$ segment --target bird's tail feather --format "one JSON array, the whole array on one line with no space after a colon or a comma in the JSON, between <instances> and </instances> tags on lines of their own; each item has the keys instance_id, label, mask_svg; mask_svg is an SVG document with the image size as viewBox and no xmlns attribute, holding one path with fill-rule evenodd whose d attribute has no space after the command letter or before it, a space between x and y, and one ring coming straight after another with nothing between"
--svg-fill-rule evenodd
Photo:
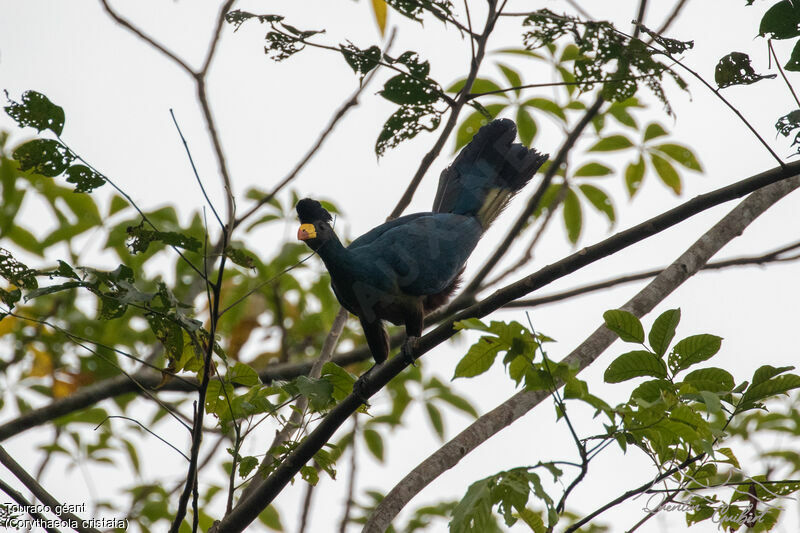
<instances>
[{"instance_id":1,"label":"bird's tail feather","mask_svg":"<svg viewBox=\"0 0 800 533\"><path fill-rule=\"evenodd\" d=\"M513 141L516 136L516 127L512 120L500 119L483 126L450 166L442 172L433 208L435 212L469 215L477 217L484 229L500 214L514 194L523 188L548 157Z\"/></svg>"}]
</instances>

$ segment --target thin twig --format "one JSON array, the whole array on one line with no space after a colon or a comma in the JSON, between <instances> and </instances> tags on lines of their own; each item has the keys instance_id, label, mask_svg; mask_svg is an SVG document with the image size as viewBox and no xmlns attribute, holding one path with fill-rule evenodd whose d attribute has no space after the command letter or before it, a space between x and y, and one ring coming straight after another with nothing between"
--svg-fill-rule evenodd
<instances>
[{"instance_id":1,"label":"thin twig","mask_svg":"<svg viewBox=\"0 0 800 533\"><path fill-rule=\"evenodd\" d=\"M224 229L225 224L224 224L210 199L200 178L192 156L186 140L176 119L173 109L171 107L169 110L170 115L178 133L183 144L196 180L207 203L218 222L220 226Z\"/></svg>"},{"instance_id":2,"label":"thin twig","mask_svg":"<svg viewBox=\"0 0 800 533\"><path fill-rule=\"evenodd\" d=\"M800 100L794 89L792 85L788 79L778 59L773 47L772 43L772 39L768 39L768 48L771 53L777 67L785 83L792 95L795 101L800 109Z\"/></svg>"},{"instance_id":3,"label":"thin twig","mask_svg":"<svg viewBox=\"0 0 800 533\"><path fill-rule=\"evenodd\" d=\"M100 0L101 4L112 19L130 31L174 62L189 74L194 77L195 73L187 63L168 49L140 30L127 20L115 12L110 6L107 0Z\"/></svg>"},{"instance_id":4,"label":"thin twig","mask_svg":"<svg viewBox=\"0 0 800 533\"><path fill-rule=\"evenodd\" d=\"M568 82L553 82L529 84L488 91L477 93L469 93L467 99L470 100L483 96L515 91L530 88L539 88L559 86L575 86L579 85L583 86L588 85L621 82L655 77L655 74L643 74L645 75L634 76L623 78L610 78L606 79Z\"/></svg>"},{"instance_id":5,"label":"thin twig","mask_svg":"<svg viewBox=\"0 0 800 533\"><path fill-rule=\"evenodd\" d=\"M350 459L350 469L346 494L345 506L340 524L339 533L346 533L347 526L350 522L350 515L354 499L357 471L356 440L359 428L359 421L358 417L353 417L353 425L352 434L353 436L350 447L350 451L351 455Z\"/></svg>"},{"instance_id":6,"label":"thin twig","mask_svg":"<svg viewBox=\"0 0 800 533\"><path fill-rule=\"evenodd\" d=\"M127 420L136 424L144 430L177 452L185 459L188 461L189 459L186 455L171 443L159 435L137 420L123 415L108 415L95 427L95 431L103 425L108 420L116 418Z\"/></svg>"}]
</instances>

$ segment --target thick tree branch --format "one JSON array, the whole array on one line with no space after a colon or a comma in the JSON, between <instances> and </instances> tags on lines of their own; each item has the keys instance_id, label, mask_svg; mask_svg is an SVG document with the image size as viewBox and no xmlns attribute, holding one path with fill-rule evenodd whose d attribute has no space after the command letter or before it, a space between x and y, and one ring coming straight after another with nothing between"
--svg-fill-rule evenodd
<instances>
[{"instance_id":1,"label":"thick tree branch","mask_svg":"<svg viewBox=\"0 0 800 533\"><path fill-rule=\"evenodd\" d=\"M521 391L496 408L482 416L444 446L431 455L404 478L385 498L378 506L363 530L368 533L383 531L410 499L442 473L456 465L465 455L532 409L550 395L548 390L534 391ZM631 312L638 317L644 316L686 280L700 270L707 261L728 242L741 234L748 225L776 202L800 186L800 177L795 176L791 179L770 185L752 194L733 209L674 262L621 308ZM602 325L562 361L581 370L593 363L618 337ZM800 166L793 164L795 171L800 170ZM775 169L771 172L782 173L782 169Z\"/></svg>"},{"instance_id":2,"label":"thick tree branch","mask_svg":"<svg viewBox=\"0 0 800 533\"><path fill-rule=\"evenodd\" d=\"M63 521L75 522L78 526L76 530L81 533L100 533L97 529L85 526L84 520L72 513L63 511L64 507L61 503L48 492L18 463L11 456L4 448L0 447L0 462L41 502L46 506ZM57 513L57 510L62 512Z\"/></svg>"},{"instance_id":3,"label":"thick tree branch","mask_svg":"<svg viewBox=\"0 0 800 533\"><path fill-rule=\"evenodd\" d=\"M417 358L456 334L454 321L472 317L482 317L510 302L544 286L554 280L569 274L589 264L660 232L704 210L797 175L800 170L800 161L784 167L775 168L720 189L697 197L641 224L617 234L597 244L584 249L527 277L496 292L491 296L459 313L419 339L418 347L411 352ZM332 436L335 431L362 405L362 400L351 394L329 412L309 435L264 482L250 497L241 500L231 513L219 524L218 533L238 532L247 527L257 516L283 489L297 473ZM406 358L395 357L373 372L363 388L362 394L368 398L384 386L409 364ZM779 189L784 195L800 184L797 178L770 189L771 193ZM588 365L601 350L573 356ZM660 286L659 281L666 277L664 273L650 284ZM684 273L690 271L683 265L678 270ZM644 314L644 307L638 310Z\"/></svg>"}]
</instances>

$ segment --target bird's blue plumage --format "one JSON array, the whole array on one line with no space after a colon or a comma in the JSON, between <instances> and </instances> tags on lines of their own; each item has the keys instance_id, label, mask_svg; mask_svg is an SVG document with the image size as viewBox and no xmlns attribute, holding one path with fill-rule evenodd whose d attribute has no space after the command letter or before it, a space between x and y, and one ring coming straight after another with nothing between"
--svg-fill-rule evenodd
<instances>
[{"instance_id":1,"label":"bird's blue plumage","mask_svg":"<svg viewBox=\"0 0 800 533\"><path fill-rule=\"evenodd\" d=\"M480 129L451 165L442 172L432 211L407 215L377 226L344 247L330 228L330 215L317 201L305 199L298 202L297 211L302 223L298 236L320 255L330 273L333 290L342 305L360 318L370 348L377 362L382 362L388 354L388 341L381 320L405 325L408 336L421 336L424 314L442 305L456 288L465 264L486 229L514 195L528 182L547 157L514 141L517 129L511 120L494 120Z\"/></svg>"}]
</instances>

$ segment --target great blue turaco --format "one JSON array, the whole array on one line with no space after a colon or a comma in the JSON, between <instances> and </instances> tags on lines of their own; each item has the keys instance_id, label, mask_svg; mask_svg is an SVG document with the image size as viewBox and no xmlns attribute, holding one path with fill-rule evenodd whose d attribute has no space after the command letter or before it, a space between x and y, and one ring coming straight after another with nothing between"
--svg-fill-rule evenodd
<instances>
[{"instance_id":1,"label":"great blue turaco","mask_svg":"<svg viewBox=\"0 0 800 533\"><path fill-rule=\"evenodd\" d=\"M517 131L513 120L499 119L484 125L450 165L441 174L432 210L403 216L379 225L356 239L347 248L342 244L331 226L332 216L318 201L306 198L297 202L296 209L301 224L296 235L320 256L330 274L332 288L338 300L345 309L359 318L369 347L377 367L387 359L390 346L383 320L405 327L407 337L401 352L413 364L411 351L422 333L425 315L445 304L456 289L466 262L482 235L515 194L524 187L548 156L514 142Z\"/></svg>"}]
</instances>

